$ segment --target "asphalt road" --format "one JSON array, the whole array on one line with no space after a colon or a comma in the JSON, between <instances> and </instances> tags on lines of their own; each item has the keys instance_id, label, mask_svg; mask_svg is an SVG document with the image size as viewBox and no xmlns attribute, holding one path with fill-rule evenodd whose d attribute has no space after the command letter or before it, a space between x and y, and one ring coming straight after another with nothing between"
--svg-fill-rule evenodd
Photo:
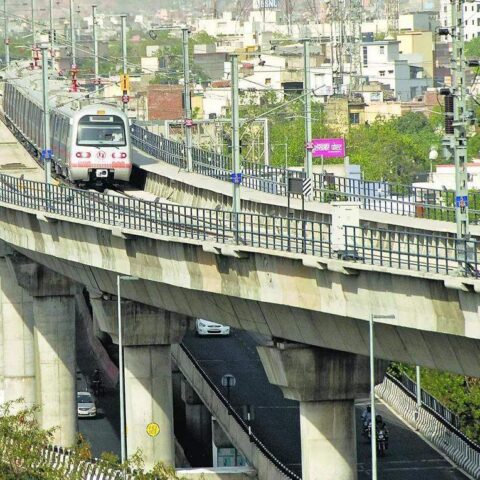
<instances>
[{"instance_id":1,"label":"asphalt road","mask_svg":"<svg viewBox=\"0 0 480 480\"><path fill-rule=\"evenodd\" d=\"M252 428L256 434L281 461L298 474L301 474L300 457L299 411L297 402L285 400L279 388L269 384L255 348L256 343L249 333L242 331L232 330L232 335L227 338L197 338L190 332L183 341L216 384L221 386L221 377L228 372L236 377L236 386L230 389L230 400L240 414L245 411L245 406L249 405L253 412ZM405 425L383 405L379 404L378 409L387 423L390 433L390 447L385 457L378 459L379 478L383 480L463 480L467 478ZM357 451L359 480L367 480L371 478L371 461L369 441L360 435L361 422L360 417L363 407L360 403L357 408Z\"/></svg>"}]
</instances>

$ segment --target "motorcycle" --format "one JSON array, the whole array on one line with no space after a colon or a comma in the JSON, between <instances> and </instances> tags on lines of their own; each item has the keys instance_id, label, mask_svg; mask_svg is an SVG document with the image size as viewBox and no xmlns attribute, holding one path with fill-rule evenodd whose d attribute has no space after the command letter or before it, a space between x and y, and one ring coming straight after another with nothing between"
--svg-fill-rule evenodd
<instances>
[{"instance_id":1,"label":"motorcycle","mask_svg":"<svg viewBox=\"0 0 480 480\"><path fill-rule=\"evenodd\" d=\"M380 457L386 456L385 455L386 449L388 449L388 436L385 429L384 428L380 428L377 433L377 450Z\"/></svg>"}]
</instances>

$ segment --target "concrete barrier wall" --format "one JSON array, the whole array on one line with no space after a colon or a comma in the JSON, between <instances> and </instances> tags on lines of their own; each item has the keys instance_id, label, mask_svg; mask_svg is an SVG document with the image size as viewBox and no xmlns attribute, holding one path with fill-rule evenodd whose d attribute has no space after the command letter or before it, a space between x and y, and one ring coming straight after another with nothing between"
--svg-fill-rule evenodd
<instances>
[{"instance_id":1,"label":"concrete barrier wall","mask_svg":"<svg viewBox=\"0 0 480 480\"><path fill-rule=\"evenodd\" d=\"M423 436L441 451L457 465L476 479L480 479L480 451L474 448L458 434L453 426L448 426L444 423L440 421L431 413L427 409L423 408L418 412L418 419L416 401L402 390L402 389L386 377L381 385L376 386L376 395L382 399L405 420L413 427L417 429Z\"/></svg>"}]
</instances>

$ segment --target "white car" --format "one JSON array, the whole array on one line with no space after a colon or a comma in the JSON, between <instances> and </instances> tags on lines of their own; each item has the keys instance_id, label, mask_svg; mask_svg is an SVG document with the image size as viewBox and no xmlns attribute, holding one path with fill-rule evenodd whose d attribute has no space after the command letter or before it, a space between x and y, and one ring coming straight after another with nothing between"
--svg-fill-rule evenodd
<instances>
[{"instance_id":1,"label":"white car","mask_svg":"<svg viewBox=\"0 0 480 480\"><path fill-rule=\"evenodd\" d=\"M212 335L213 336L228 336L230 333L230 327L220 324L212 322L202 319L196 319L196 331L197 335L204 336Z\"/></svg>"},{"instance_id":2,"label":"white car","mask_svg":"<svg viewBox=\"0 0 480 480\"><path fill-rule=\"evenodd\" d=\"M94 400L92 396L89 392L81 391L83 392L77 392L77 413L78 417L96 417L97 412L96 407Z\"/></svg>"}]
</instances>

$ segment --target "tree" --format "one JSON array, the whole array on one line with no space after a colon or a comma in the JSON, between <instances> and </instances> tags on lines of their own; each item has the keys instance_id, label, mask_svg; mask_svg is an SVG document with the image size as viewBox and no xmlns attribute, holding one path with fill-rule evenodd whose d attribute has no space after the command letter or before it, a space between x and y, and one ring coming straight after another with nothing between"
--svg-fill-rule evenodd
<instances>
[{"instance_id":1,"label":"tree","mask_svg":"<svg viewBox=\"0 0 480 480\"><path fill-rule=\"evenodd\" d=\"M80 434L76 443L70 450L64 452L67 460L54 467L49 460L48 447L52 440L55 429L43 430L39 425L35 417L38 407L27 407L22 399L15 401L6 402L0 406L0 479L5 480L63 480L67 478L71 480L82 480L85 476L88 463L91 459L91 450L89 445ZM134 471L135 477L141 480L182 480L177 477L173 467L160 463L156 464L151 472L144 472L144 464L141 451L137 451L126 463L120 464L116 455L105 453L96 465L99 473L106 473L112 469Z\"/></svg>"}]
</instances>

